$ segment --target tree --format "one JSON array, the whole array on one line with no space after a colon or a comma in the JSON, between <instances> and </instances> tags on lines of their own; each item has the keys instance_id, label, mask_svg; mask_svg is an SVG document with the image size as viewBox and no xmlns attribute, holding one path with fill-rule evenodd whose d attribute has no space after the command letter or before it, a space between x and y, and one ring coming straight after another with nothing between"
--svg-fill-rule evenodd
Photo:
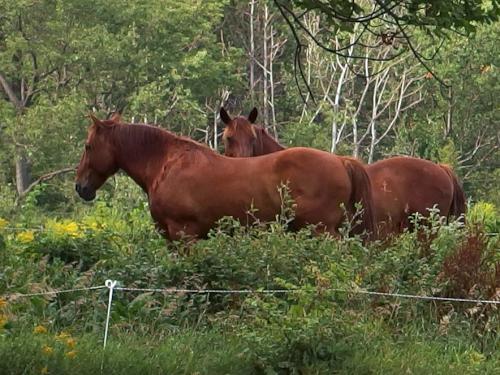
<instances>
[{"instance_id":1,"label":"tree","mask_svg":"<svg viewBox=\"0 0 500 375\"><path fill-rule=\"evenodd\" d=\"M447 79L451 89L444 89L431 77L427 77L423 93L424 100L420 106L416 108L406 135L406 144L417 143L426 149L424 156L453 164L462 177L468 194L474 197L500 202L498 192L500 169L498 162L500 158L500 120L498 108L498 97L500 93L498 70L500 64L496 40L491 36L500 33L500 21L490 25L479 27L475 35L467 39L453 37L436 58L434 63L437 73Z\"/></svg>"},{"instance_id":2,"label":"tree","mask_svg":"<svg viewBox=\"0 0 500 375\"><path fill-rule=\"evenodd\" d=\"M305 80L299 57L304 46L303 37L297 30L302 30L307 35L319 46L327 51L345 57L350 44L348 37L339 45L328 43L341 31L347 31L352 32L357 24L362 24L361 38L365 33L377 36L380 44L397 46L401 46L400 50L384 59L394 59L405 51L410 51L429 72L443 83L433 72L427 61L433 58L423 54L424 49L418 49L413 36L417 30L423 30L428 37L430 45L438 45L437 50L442 45L445 37L451 32L470 34L475 31L478 25L484 23L491 23L497 20L500 14L500 2L496 0L487 1L477 0L458 0L454 1L442 0L429 2L422 0L304 0L273 0L292 31L296 42L296 56L297 66L302 77ZM304 23L302 18L311 10L324 17L329 26L324 31L322 35L313 35Z\"/></svg>"},{"instance_id":3,"label":"tree","mask_svg":"<svg viewBox=\"0 0 500 375\"><path fill-rule=\"evenodd\" d=\"M397 125L401 124L401 115L422 101L420 93L422 86L419 82L425 77L417 65L408 62L402 57L389 61L385 57L392 52L392 46L380 46L376 49L368 47L376 42L376 38L371 34L362 35L362 28L357 26L350 34L351 41L350 46L345 52L345 58L326 52L315 44L312 38L319 34L324 26L320 16L311 12L303 17L304 23L312 34L304 54L304 71L307 85L320 94L314 103L308 93L306 94L299 121L318 122L323 125L322 117L327 115L331 128L330 152L336 152L339 144L347 141L352 146L350 150L355 157L360 157L365 149L368 162L374 162L376 151L393 132ZM336 46L344 35L340 35L335 41ZM355 58L363 55L363 59Z\"/></svg>"},{"instance_id":4,"label":"tree","mask_svg":"<svg viewBox=\"0 0 500 375\"><path fill-rule=\"evenodd\" d=\"M236 48L226 48L218 41L217 32L226 2L217 0L195 1L156 0L144 5L131 0L95 0L89 3L73 0L61 2L43 1L37 2L0 0L0 109L4 123L3 136L10 138L3 152L15 159L15 179L19 196L24 194L32 182L28 166L35 177L76 164L77 151L85 134L85 114L92 110L107 114L120 109L130 119L166 122L174 129L189 134L202 124L208 122L205 106L207 98L223 84L239 89L239 79L233 68L234 61L240 57Z\"/></svg>"}]
</instances>

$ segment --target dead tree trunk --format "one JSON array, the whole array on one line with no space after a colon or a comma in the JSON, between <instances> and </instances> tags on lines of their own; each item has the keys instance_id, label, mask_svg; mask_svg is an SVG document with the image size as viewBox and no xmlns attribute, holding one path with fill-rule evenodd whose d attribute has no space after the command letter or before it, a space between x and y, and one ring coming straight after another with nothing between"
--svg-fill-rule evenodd
<instances>
[{"instance_id":1,"label":"dead tree trunk","mask_svg":"<svg viewBox=\"0 0 500 375\"><path fill-rule=\"evenodd\" d=\"M263 106L262 110L263 114L263 122L265 127L267 128L269 124L268 113L268 62L269 64L268 57L268 38L267 34L268 20L268 8L266 3L264 6L264 12L262 25L263 25L262 29L263 33Z\"/></svg>"},{"instance_id":2,"label":"dead tree trunk","mask_svg":"<svg viewBox=\"0 0 500 375\"><path fill-rule=\"evenodd\" d=\"M29 163L23 151L20 150L17 155L15 159L16 186L17 192L19 196L22 196L31 184L31 176Z\"/></svg>"},{"instance_id":3,"label":"dead tree trunk","mask_svg":"<svg viewBox=\"0 0 500 375\"><path fill-rule=\"evenodd\" d=\"M254 104L255 96L254 90L255 82L255 52L254 29L254 22L255 4L255 0L251 0L250 3L250 86L251 100Z\"/></svg>"}]
</instances>

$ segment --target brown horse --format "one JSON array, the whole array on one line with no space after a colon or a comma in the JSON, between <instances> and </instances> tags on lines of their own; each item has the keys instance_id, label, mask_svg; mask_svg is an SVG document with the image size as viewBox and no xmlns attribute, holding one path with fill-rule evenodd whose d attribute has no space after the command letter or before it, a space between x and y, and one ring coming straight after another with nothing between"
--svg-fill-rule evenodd
<instances>
[{"instance_id":1,"label":"brown horse","mask_svg":"<svg viewBox=\"0 0 500 375\"><path fill-rule=\"evenodd\" d=\"M242 222L250 221L256 218L263 221L273 221L281 211L282 205L279 189L283 184L288 184L290 194L296 205L295 216L290 228L295 229L310 224L318 224L318 229L336 234L344 219L343 204L348 211L353 209L355 202L362 201L364 208L363 220L358 230L373 231L373 214L370 182L362 166L354 161L338 157L322 151L304 148L296 148L256 158L229 158L218 154L207 147L187 138L178 136L160 128L146 125L120 123L114 119L100 120L91 115L93 123L89 129L84 151L77 172L75 189L84 200L94 200L97 191L108 178L119 170L123 170L147 193L151 214L163 234L169 239L178 239L184 236L192 238L204 237L219 219L225 216L232 216ZM251 216L248 212L251 208L257 209Z\"/></svg>"},{"instance_id":2,"label":"brown horse","mask_svg":"<svg viewBox=\"0 0 500 375\"><path fill-rule=\"evenodd\" d=\"M365 166L372 184L375 214L379 236L384 237L390 233L399 233L410 226L409 215L417 213L428 217L430 208L437 207L441 215L449 218L453 216L457 218L464 214L466 209L465 196L457 177L450 167L425 160L411 157L393 157ZM237 117L232 120L223 107L219 113L226 126L224 130L223 139L225 146L225 155L236 157L245 157L262 155L286 149L276 142L263 127L253 124L257 117L257 109L253 109L248 117Z\"/></svg>"}]
</instances>

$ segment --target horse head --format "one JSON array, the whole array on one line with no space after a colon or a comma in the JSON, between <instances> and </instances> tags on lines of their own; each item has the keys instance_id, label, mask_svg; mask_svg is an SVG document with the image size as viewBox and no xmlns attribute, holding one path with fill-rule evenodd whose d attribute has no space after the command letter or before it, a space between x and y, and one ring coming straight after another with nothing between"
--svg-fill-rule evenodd
<instances>
[{"instance_id":1,"label":"horse head","mask_svg":"<svg viewBox=\"0 0 500 375\"><path fill-rule=\"evenodd\" d=\"M109 177L115 173L118 169L116 158L113 149L113 145L110 139L109 135L116 123L117 118L101 121L91 114L92 124L89 128L84 151L77 169L75 188L81 198L87 201L93 200L96 195L96 190L100 188Z\"/></svg>"},{"instance_id":2,"label":"horse head","mask_svg":"<svg viewBox=\"0 0 500 375\"><path fill-rule=\"evenodd\" d=\"M250 157L255 155L254 149L257 141L257 134L253 124L257 118L258 112L256 108L252 109L248 117L239 116L233 119L228 114L225 109L221 106L220 113L221 119L226 126L225 127L223 135L223 140L225 148L225 155L231 157Z\"/></svg>"}]
</instances>

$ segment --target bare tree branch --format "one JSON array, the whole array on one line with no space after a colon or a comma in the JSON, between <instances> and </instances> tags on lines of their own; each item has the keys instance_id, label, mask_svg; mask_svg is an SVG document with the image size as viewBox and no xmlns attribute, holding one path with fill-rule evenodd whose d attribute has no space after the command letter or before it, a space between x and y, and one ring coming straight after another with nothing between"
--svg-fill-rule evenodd
<instances>
[{"instance_id":1,"label":"bare tree branch","mask_svg":"<svg viewBox=\"0 0 500 375\"><path fill-rule=\"evenodd\" d=\"M23 107L22 103L17 97L9 83L7 81L3 73L1 71L0 74L0 86L1 84L3 90L6 94L9 99L9 100L15 107L17 111L22 111Z\"/></svg>"},{"instance_id":2,"label":"bare tree branch","mask_svg":"<svg viewBox=\"0 0 500 375\"><path fill-rule=\"evenodd\" d=\"M51 172L44 175L43 175L34 181L19 195L18 199L22 199L23 198L36 186L41 183L52 179L57 176L71 172L73 172L76 170L77 166L71 166L73 167L68 167Z\"/></svg>"}]
</instances>

